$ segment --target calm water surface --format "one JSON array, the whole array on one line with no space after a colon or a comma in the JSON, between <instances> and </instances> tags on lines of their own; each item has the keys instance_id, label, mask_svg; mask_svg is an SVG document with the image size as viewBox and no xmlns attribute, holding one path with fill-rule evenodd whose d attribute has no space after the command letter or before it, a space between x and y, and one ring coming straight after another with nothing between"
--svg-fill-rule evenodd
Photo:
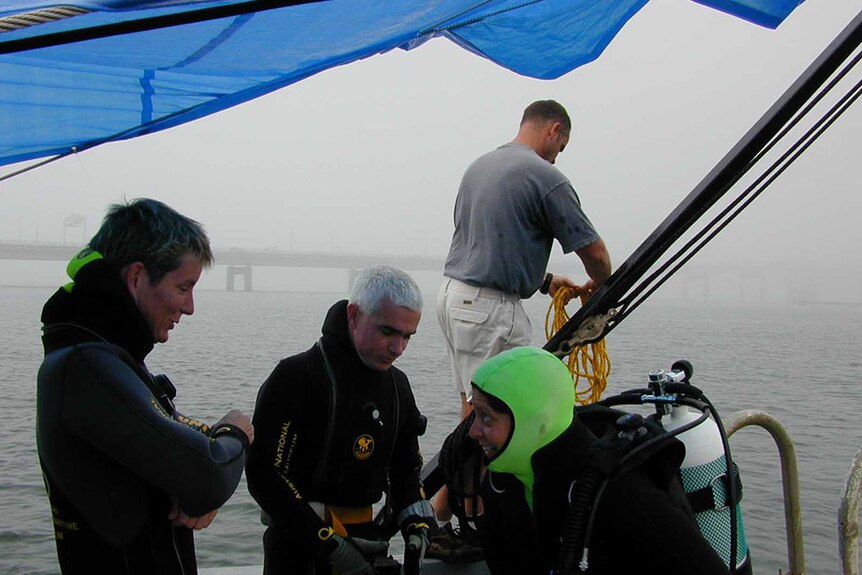
<instances>
[{"instance_id":1,"label":"calm water surface","mask_svg":"<svg viewBox=\"0 0 862 575\"><path fill-rule=\"evenodd\" d=\"M837 511L849 465L862 441L862 427L858 420L862 399L858 386L862 380L862 308L829 306L686 305L677 307L647 303L609 335L607 345L613 368L606 395L645 385L648 371L668 367L679 358L689 359L695 367L694 383L706 391L725 418L739 409L760 408L779 418L793 437L799 460L807 572L838 573ZM195 316L183 318L168 344L158 346L147 360L151 371L167 373L179 389L177 404L182 413L213 422L232 406L251 413L258 388L280 358L306 349L316 340L326 308L342 295L205 291L197 293ZM39 312L54 289L0 287L0 392L4 416L0 420L0 574L57 574L49 510L35 453L35 377L41 358ZM743 512L756 573L788 571L777 451L765 430L748 428L735 435L731 443L745 483ZM424 319L399 365L409 375L420 408L429 419L429 430L421 442L426 458L431 456L458 420L459 402L449 380L446 355L434 312L434 294L427 293ZM243 482L211 527L197 535L199 565L203 567L262 564L260 512ZM528 302L537 344L544 341L544 320L548 300L537 297Z\"/></svg>"}]
</instances>

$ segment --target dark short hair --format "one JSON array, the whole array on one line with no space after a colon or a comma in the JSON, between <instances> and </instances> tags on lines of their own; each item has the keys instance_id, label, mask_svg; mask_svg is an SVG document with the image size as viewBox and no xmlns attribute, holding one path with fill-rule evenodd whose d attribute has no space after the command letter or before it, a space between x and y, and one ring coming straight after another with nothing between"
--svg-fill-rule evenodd
<instances>
[{"instance_id":1,"label":"dark short hair","mask_svg":"<svg viewBox=\"0 0 862 575\"><path fill-rule=\"evenodd\" d=\"M514 423L514 415L510 407L503 401L497 397L480 388L474 383L471 382L472 389L479 392L485 397L488 404L495 412L502 413L509 415Z\"/></svg>"},{"instance_id":2,"label":"dark short hair","mask_svg":"<svg viewBox=\"0 0 862 575\"><path fill-rule=\"evenodd\" d=\"M532 103L525 109L521 121L522 125L528 121L553 122L557 122L561 123L567 133L571 131L571 121L567 112L563 106L554 100L540 100Z\"/></svg>"},{"instance_id":3,"label":"dark short hair","mask_svg":"<svg viewBox=\"0 0 862 575\"><path fill-rule=\"evenodd\" d=\"M166 274L179 268L182 258L188 254L195 255L204 267L210 267L214 261L208 238L201 223L180 214L162 202L147 198L139 198L134 200L110 205L99 229L88 244L91 249L98 252L119 271L137 261L142 262L152 283L158 283Z\"/></svg>"}]
</instances>

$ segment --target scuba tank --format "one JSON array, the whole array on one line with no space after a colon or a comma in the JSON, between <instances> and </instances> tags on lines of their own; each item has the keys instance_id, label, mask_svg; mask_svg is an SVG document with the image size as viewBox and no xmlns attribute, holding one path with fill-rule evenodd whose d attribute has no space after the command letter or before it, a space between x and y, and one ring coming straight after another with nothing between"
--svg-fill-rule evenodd
<instances>
[{"instance_id":1,"label":"scuba tank","mask_svg":"<svg viewBox=\"0 0 862 575\"><path fill-rule=\"evenodd\" d=\"M660 370L650 373L650 387L657 396L673 391L682 396L695 397L699 405L690 406L677 401L656 404L657 414L663 427L670 433L679 432L675 437L686 446L686 455L680 467L681 480L702 534L733 574L751 575L751 565L740 505L742 486L736 465L732 463L726 437L715 410L699 390L690 385L688 381L693 371L691 364L683 360L673 364L669 374ZM731 563L731 553L735 553L735 560ZM708 412L712 417L704 417Z\"/></svg>"},{"instance_id":2,"label":"scuba tank","mask_svg":"<svg viewBox=\"0 0 862 575\"><path fill-rule=\"evenodd\" d=\"M572 492L570 509L565 519L557 574L589 573L588 555L592 533L592 515L604 490L603 484L628 467L639 465L650 452L671 441L685 446L685 455L680 466L680 480L702 535L733 575L751 575L750 555L745 537L740 506L742 487L719 416L713 405L700 390L689 383L693 368L689 362L683 360L674 363L670 371L657 370L649 373L649 387L630 390L578 409L578 416L592 431L589 420L597 422L609 415L619 416L615 424L616 433L602 437L593 446L603 454L594 465L589 459L582 477ZM639 406L655 405L655 413L646 418L619 410L624 406Z\"/></svg>"}]
</instances>

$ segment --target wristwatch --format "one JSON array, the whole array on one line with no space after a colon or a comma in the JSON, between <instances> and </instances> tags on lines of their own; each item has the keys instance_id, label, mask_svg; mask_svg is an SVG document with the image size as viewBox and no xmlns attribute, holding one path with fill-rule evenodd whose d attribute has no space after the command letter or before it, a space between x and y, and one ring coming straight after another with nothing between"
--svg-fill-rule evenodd
<instances>
[{"instance_id":1,"label":"wristwatch","mask_svg":"<svg viewBox=\"0 0 862 575\"><path fill-rule=\"evenodd\" d=\"M544 294L548 294L551 283L553 279L553 274L549 272L546 274L543 282L539 289L540 293Z\"/></svg>"}]
</instances>

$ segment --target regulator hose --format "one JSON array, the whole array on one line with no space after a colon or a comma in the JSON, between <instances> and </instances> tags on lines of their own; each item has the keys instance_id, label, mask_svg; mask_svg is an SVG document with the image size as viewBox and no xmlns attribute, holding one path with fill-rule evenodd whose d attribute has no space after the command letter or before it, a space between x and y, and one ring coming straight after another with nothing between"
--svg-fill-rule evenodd
<instances>
[{"instance_id":1,"label":"regulator hose","mask_svg":"<svg viewBox=\"0 0 862 575\"><path fill-rule=\"evenodd\" d=\"M572 482L569 492L569 508L561 532L561 542L557 572L561 575L573 575L586 569L588 547L595 511L599 502L599 496L623 457L629 450L636 436L633 432L618 432L615 428L612 433L607 434L591 446L588 456L589 465L577 480Z\"/></svg>"}]
</instances>

